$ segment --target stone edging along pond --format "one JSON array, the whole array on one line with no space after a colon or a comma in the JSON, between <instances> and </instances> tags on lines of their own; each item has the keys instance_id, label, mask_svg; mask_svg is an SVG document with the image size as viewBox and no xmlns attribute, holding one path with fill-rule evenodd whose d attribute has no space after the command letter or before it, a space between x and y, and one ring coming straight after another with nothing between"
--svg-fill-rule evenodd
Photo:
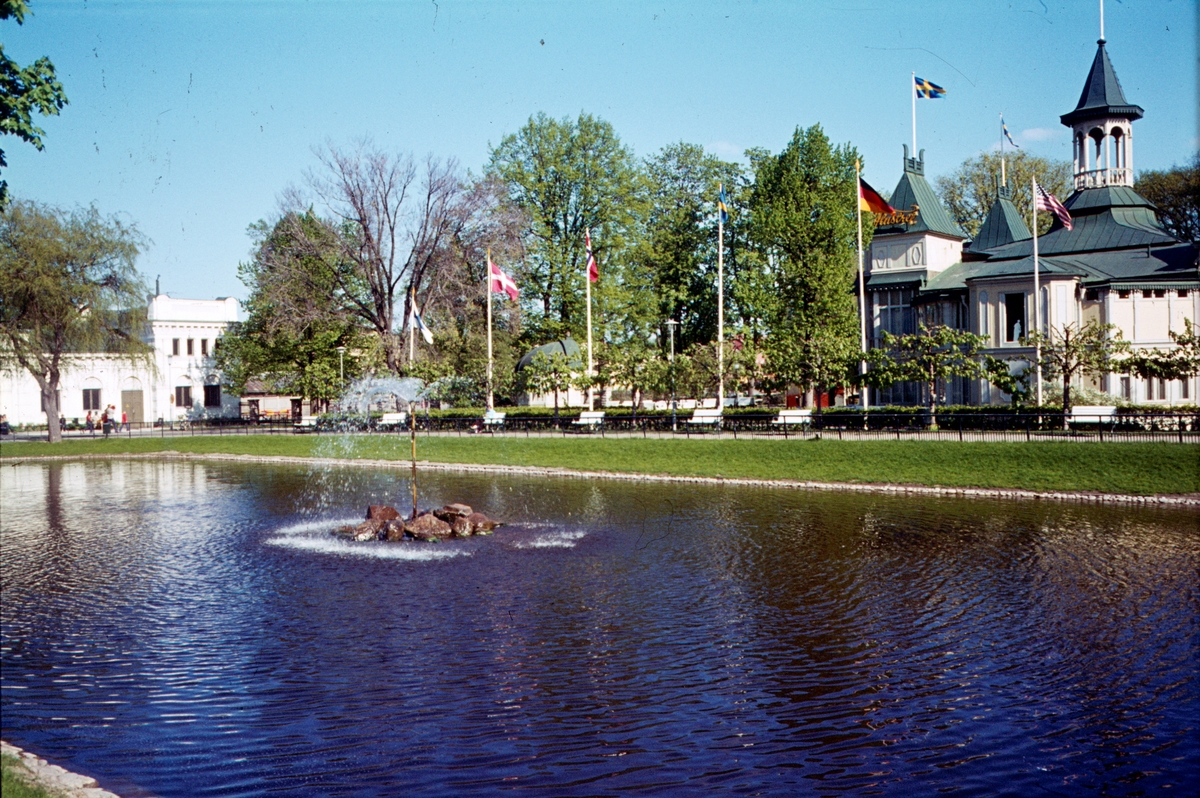
<instances>
[{"instance_id":1,"label":"stone edging along pond","mask_svg":"<svg viewBox=\"0 0 1200 798\"><path fill-rule=\"evenodd\" d=\"M580 479L602 479L624 481L745 486L900 495L994 499L1008 499L1133 505L1178 508L1200 508L1200 494L1150 495L1112 494L1094 491L1043 491L1013 488L960 487L873 483L851 483L759 478L687 476L600 471L585 471L565 468L490 464L463 464L416 461L420 470L472 473L503 474ZM251 463L271 463L405 469L411 469L411 461L246 455L213 453L203 454L166 451L142 454L120 454L54 455L14 458L3 462L12 465L23 462L132 459L136 460L157 459Z\"/></svg>"}]
</instances>

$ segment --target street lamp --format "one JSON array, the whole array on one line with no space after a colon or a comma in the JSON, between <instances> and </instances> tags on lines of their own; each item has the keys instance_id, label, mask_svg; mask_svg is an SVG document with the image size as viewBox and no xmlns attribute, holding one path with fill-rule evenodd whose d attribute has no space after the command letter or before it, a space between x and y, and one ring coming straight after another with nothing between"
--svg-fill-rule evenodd
<instances>
[{"instance_id":1,"label":"street lamp","mask_svg":"<svg viewBox=\"0 0 1200 798\"><path fill-rule=\"evenodd\" d=\"M669 331L670 347L669 364L671 399L672 423L672 431L677 433L677 417L675 387L675 369L674 365L675 355L675 328L680 322L670 319L666 321Z\"/></svg>"},{"instance_id":2,"label":"street lamp","mask_svg":"<svg viewBox=\"0 0 1200 798\"><path fill-rule=\"evenodd\" d=\"M346 346L338 346L336 349L339 355L339 372L341 388L344 392L344 354L346 350Z\"/></svg>"}]
</instances>

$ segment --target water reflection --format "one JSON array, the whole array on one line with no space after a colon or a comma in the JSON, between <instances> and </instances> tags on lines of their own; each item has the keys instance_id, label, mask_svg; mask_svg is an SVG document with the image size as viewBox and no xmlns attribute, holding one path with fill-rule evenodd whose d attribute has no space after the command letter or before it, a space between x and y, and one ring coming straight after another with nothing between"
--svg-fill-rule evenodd
<instances>
[{"instance_id":1,"label":"water reflection","mask_svg":"<svg viewBox=\"0 0 1200 798\"><path fill-rule=\"evenodd\" d=\"M344 544L325 533L369 503L404 501L410 486L397 472L138 461L0 469L3 600L3 733L8 738L74 764L128 795L303 793L464 795L527 787L553 794L617 795L632 792L878 793L1189 792L1198 779L1200 544L1194 516L1177 512L1030 503L990 503L761 490L427 474L420 484L422 506L461 499L511 523L493 536L431 545Z\"/></svg>"}]
</instances>

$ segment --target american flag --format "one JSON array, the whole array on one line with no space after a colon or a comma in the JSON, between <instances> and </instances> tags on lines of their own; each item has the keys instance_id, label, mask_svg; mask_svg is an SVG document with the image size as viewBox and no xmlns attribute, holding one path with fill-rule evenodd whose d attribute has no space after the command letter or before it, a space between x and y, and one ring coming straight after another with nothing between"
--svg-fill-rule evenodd
<instances>
[{"instance_id":1,"label":"american flag","mask_svg":"<svg viewBox=\"0 0 1200 798\"><path fill-rule=\"evenodd\" d=\"M1034 179L1033 184L1035 196L1035 209L1053 213L1067 230L1073 230L1072 219L1067 209L1059 200L1049 193Z\"/></svg>"}]
</instances>

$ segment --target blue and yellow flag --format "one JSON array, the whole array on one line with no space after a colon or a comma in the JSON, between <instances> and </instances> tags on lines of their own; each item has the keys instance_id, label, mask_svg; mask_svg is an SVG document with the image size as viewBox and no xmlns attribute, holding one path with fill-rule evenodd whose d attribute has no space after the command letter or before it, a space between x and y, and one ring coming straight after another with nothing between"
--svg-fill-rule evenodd
<instances>
[{"instance_id":1,"label":"blue and yellow flag","mask_svg":"<svg viewBox=\"0 0 1200 798\"><path fill-rule=\"evenodd\" d=\"M914 77L916 94L917 98L925 98L932 99L943 98L947 91L942 87L920 77Z\"/></svg>"},{"instance_id":2,"label":"blue and yellow flag","mask_svg":"<svg viewBox=\"0 0 1200 798\"><path fill-rule=\"evenodd\" d=\"M726 202L726 197L723 185L722 183L720 187L718 205L719 214L721 223L727 223L729 219Z\"/></svg>"}]
</instances>

